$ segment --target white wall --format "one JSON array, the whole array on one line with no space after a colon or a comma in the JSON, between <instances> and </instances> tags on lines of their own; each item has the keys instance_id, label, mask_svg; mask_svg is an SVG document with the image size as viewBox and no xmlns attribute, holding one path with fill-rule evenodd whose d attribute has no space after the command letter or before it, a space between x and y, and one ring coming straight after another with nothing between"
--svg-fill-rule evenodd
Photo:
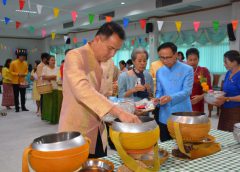
<instances>
[{"instance_id":1,"label":"white wall","mask_svg":"<svg viewBox=\"0 0 240 172\"><path fill-rule=\"evenodd\" d=\"M36 59L40 59L40 54L41 56L42 51L44 51L43 40L29 39L24 39L6 38L0 38L0 65L4 65L6 59L10 58L14 59L16 58L15 51L18 48L28 49L28 63L30 64L34 64L34 62Z\"/></svg>"}]
</instances>

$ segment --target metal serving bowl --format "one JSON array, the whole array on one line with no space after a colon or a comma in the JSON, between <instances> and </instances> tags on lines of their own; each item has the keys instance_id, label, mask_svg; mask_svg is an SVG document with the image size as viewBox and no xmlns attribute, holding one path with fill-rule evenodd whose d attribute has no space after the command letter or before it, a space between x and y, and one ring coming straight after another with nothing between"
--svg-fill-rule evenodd
<instances>
[{"instance_id":1,"label":"metal serving bowl","mask_svg":"<svg viewBox=\"0 0 240 172\"><path fill-rule=\"evenodd\" d=\"M207 138L211 127L210 121L205 113L199 112L179 112L177 113L173 113L168 120L167 125L169 131L171 136L174 138L176 138L175 134L175 130L174 123L176 122L180 124L179 127L183 140L183 141L192 142L199 142Z\"/></svg>"},{"instance_id":2,"label":"metal serving bowl","mask_svg":"<svg viewBox=\"0 0 240 172\"><path fill-rule=\"evenodd\" d=\"M34 140L32 144L32 149L42 151L60 151L68 149L70 149L81 146L85 144L85 140L83 136L78 132L59 132L61 133L56 133L52 134L44 135L35 139Z\"/></svg>"},{"instance_id":3,"label":"metal serving bowl","mask_svg":"<svg viewBox=\"0 0 240 172\"><path fill-rule=\"evenodd\" d=\"M118 119L115 119L112 124L112 129L119 132L128 133L139 133L149 131L154 129L158 126L155 120L154 119L147 116L140 116L139 119L143 122L139 124L133 123L126 123L122 122Z\"/></svg>"},{"instance_id":4,"label":"metal serving bowl","mask_svg":"<svg viewBox=\"0 0 240 172\"><path fill-rule=\"evenodd\" d=\"M183 123L184 124L199 124L208 123L209 121L209 120L206 114L202 112L179 112L177 113L173 113L170 117L169 119L175 122Z\"/></svg>"},{"instance_id":5,"label":"metal serving bowl","mask_svg":"<svg viewBox=\"0 0 240 172\"><path fill-rule=\"evenodd\" d=\"M114 166L112 162L106 160L96 159L89 159L82 165L82 169L78 172L113 172L114 168Z\"/></svg>"},{"instance_id":6,"label":"metal serving bowl","mask_svg":"<svg viewBox=\"0 0 240 172\"><path fill-rule=\"evenodd\" d=\"M234 124L233 134L236 141L237 140L239 144L240 142L240 123L235 123L237 124Z\"/></svg>"}]
</instances>

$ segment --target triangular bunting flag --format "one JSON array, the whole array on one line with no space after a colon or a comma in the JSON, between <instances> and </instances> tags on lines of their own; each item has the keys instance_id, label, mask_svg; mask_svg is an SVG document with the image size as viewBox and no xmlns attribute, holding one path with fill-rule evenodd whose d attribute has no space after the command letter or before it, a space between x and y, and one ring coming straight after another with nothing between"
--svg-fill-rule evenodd
<instances>
[{"instance_id":1,"label":"triangular bunting flag","mask_svg":"<svg viewBox=\"0 0 240 172\"><path fill-rule=\"evenodd\" d=\"M233 30L236 31L238 24L238 20L232 20L232 22Z\"/></svg>"},{"instance_id":2,"label":"triangular bunting flag","mask_svg":"<svg viewBox=\"0 0 240 172\"><path fill-rule=\"evenodd\" d=\"M107 16L105 17L106 21L107 22L111 22L112 21L112 17L111 16Z\"/></svg>"},{"instance_id":3,"label":"triangular bunting flag","mask_svg":"<svg viewBox=\"0 0 240 172\"><path fill-rule=\"evenodd\" d=\"M6 17L4 17L5 21L5 24L8 24L10 22L10 18Z\"/></svg>"},{"instance_id":4,"label":"triangular bunting flag","mask_svg":"<svg viewBox=\"0 0 240 172\"><path fill-rule=\"evenodd\" d=\"M19 0L19 7L21 11L23 9L25 4L25 0Z\"/></svg>"},{"instance_id":5,"label":"triangular bunting flag","mask_svg":"<svg viewBox=\"0 0 240 172\"><path fill-rule=\"evenodd\" d=\"M7 0L2 0L3 5L5 6L7 4Z\"/></svg>"},{"instance_id":6,"label":"triangular bunting flag","mask_svg":"<svg viewBox=\"0 0 240 172\"><path fill-rule=\"evenodd\" d=\"M157 21L158 26L158 30L161 31L163 26L164 21Z\"/></svg>"},{"instance_id":7,"label":"triangular bunting flag","mask_svg":"<svg viewBox=\"0 0 240 172\"><path fill-rule=\"evenodd\" d=\"M34 33L35 32L35 28L33 26L29 26L28 29L31 33Z\"/></svg>"},{"instance_id":8,"label":"triangular bunting flag","mask_svg":"<svg viewBox=\"0 0 240 172\"><path fill-rule=\"evenodd\" d=\"M43 6L39 4L36 5L38 14L41 14L42 12L42 10Z\"/></svg>"},{"instance_id":9,"label":"triangular bunting flag","mask_svg":"<svg viewBox=\"0 0 240 172\"><path fill-rule=\"evenodd\" d=\"M180 32L181 31L182 23L181 21L176 21L175 24L178 32Z\"/></svg>"},{"instance_id":10,"label":"triangular bunting flag","mask_svg":"<svg viewBox=\"0 0 240 172\"><path fill-rule=\"evenodd\" d=\"M46 29L44 27L42 30L42 37L45 37L46 35Z\"/></svg>"},{"instance_id":11,"label":"triangular bunting flag","mask_svg":"<svg viewBox=\"0 0 240 172\"><path fill-rule=\"evenodd\" d=\"M87 39L85 38L83 38L83 44L85 45L87 43Z\"/></svg>"},{"instance_id":12,"label":"triangular bunting flag","mask_svg":"<svg viewBox=\"0 0 240 172\"><path fill-rule=\"evenodd\" d=\"M129 23L129 19L127 18L123 18L123 25L125 29L127 27Z\"/></svg>"},{"instance_id":13,"label":"triangular bunting flag","mask_svg":"<svg viewBox=\"0 0 240 172\"><path fill-rule=\"evenodd\" d=\"M68 38L68 36L64 36L64 38L65 44Z\"/></svg>"},{"instance_id":14,"label":"triangular bunting flag","mask_svg":"<svg viewBox=\"0 0 240 172\"><path fill-rule=\"evenodd\" d=\"M77 42L77 38L75 36L73 39L74 44L78 43Z\"/></svg>"},{"instance_id":15,"label":"triangular bunting flag","mask_svg":"<svg viewBox=\"0 0 240 172\"><path fill-rule=\"evenodd\" d=\"M146 24L146 20L144 19L140 19L142 20L139 20L140 25L143 30L145 29Z\"/></svg>"},{"instance_id":16,"label":"triangular bunting flag","mask_svg":"<svg viewBox=\"0 0 240 172\"><path fill-rule=\"evenodd\" d=\"M77 12L76 11L72 11L71 14L73 22L75 22L77 17Z\"/></svg>"},{"instance_id":17,"label":"triangular bunting flag","mask_svg":"<svg viewBox=\"0 0 240 172\"><path fill-rule=\"evenodd\" d=\"M16 22L16 29L19 29L20 25L21 27L21 22L17 21Z\"/></svg>"},{"instance_id":18,"label":"triangular bunting flag","mask_svg":"<svg viewBox=\"0 0 240 172\"><path fill-rule=\"evenodd\" d=\"M95 14L88 14L89 16L89 23L92 24L94 22Z\"/></svg>"},{"instance_id":19,"label":"triangular bunting flag","mask_svg":"<svg viewBox=\"0 0 240 172\"><path fill-rule=\"evenodd\" d=\"M198 32L198 30L200 26L200 21L194 21L193 24L195 32Z\"/></svg>"},{"instance_id":20,"label":"triangular bunting flag","mask_svg":"<svg viewBox=\"0 0 240 172\"><path fill-rule=\"evenodd\" d=\"M54 40L56 35L56 33L54 32L52 32L51 35L52 40Z\"/></svg>"},{"instance_id":21,"label":"triangular bunting flag","mask_svg":"<svg viewBox=\"0 0 240 172\"><path fill-rule=\"evenodd\" d=\"M58 17L59 13L60 9L59 11L59 8L53 8L54 17Z\"/></svg>"},{"instance_id":22,"label":"triangular bunting flag","mask_svg":"<svg viewBox=\"0 0 240 172\"><path fill-rule=\"evenodd\" d=\"M213 20L213 27L215 32L217 32L219 27L219 21L215 20L214 22Z\"/></svg>"}]
</instances>

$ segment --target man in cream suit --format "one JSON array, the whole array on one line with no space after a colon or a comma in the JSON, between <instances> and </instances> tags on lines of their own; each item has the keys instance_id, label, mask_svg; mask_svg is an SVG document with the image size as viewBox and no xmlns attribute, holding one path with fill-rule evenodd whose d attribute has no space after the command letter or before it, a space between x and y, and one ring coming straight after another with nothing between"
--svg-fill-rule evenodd
<instances>
[{"instance_id":1,"label":"man in cream suit","mask_svg":"<svg viewBox=\"0 0 240 172\"><path fill-rule=\"evenodd\" d=\"M121 121L128 122L135 122L140 123L140 120L134 115L124 111L113 104L103 95L100 92L101 88L101 84L104 80L103 71L101 67L101 62L105 62L112 58L116 52L116 51L120 49L125 38L124 30L117 23L109 22L100 27L95 37L92 41L81 47L70 51L67 55L65 61L63 75L64 73L63 88L63 100L59 124L59 131L78 131L85 136L87 136L91 141L89 157L99 158L98 157L106 156L107 152L106 153L107 136L104 123L102 122L102 118L109 113L118 117Z\"/></svg>"}]
</instances>

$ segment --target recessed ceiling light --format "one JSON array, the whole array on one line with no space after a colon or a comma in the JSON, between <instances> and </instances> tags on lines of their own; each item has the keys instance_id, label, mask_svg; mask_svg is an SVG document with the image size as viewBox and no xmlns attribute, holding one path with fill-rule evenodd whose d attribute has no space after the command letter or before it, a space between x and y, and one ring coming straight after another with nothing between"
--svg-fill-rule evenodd
<instances>
[{"instance_id":1,"label":"recessed ceiling light","mask_svg":"<svg viewBox=\"0 0 240 172\"><path fill-rule=\"evenodd\" d=\"M36 14L37 12L36 11L32 11L22 10L16 10L16 12L27 13Z\"/></svg>"},{"instance_id":2,"label":"recessed ceiling light","mask_svg":"<svg viewBox=\"0 0 240 172\"><path fill-rule=\"evenodd\" d=\"M125 5L125 2L121 2L121 5Z\"/></svg>"}]
</instances>

